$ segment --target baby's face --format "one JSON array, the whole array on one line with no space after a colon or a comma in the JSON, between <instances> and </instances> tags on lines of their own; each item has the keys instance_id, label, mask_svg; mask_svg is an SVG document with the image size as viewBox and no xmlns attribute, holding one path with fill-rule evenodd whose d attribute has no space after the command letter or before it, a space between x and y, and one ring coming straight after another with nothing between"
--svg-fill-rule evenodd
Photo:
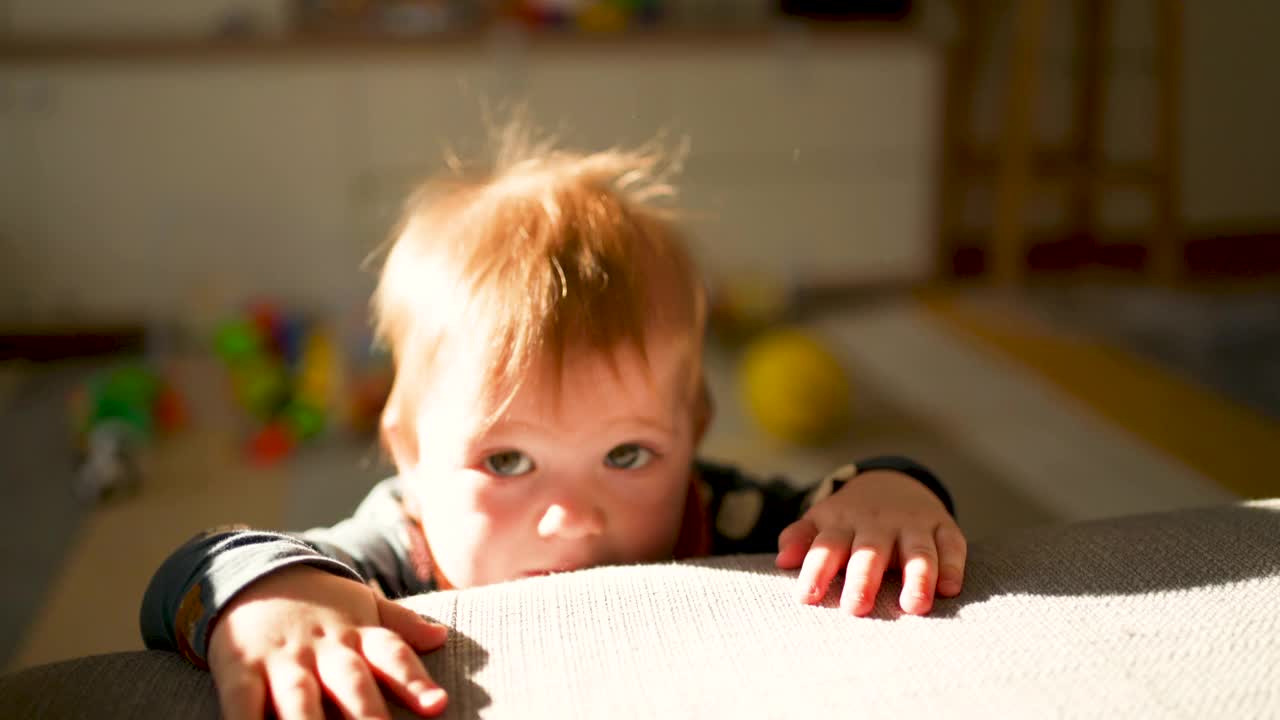
<instances>
[{"instance_id":1,"label":"baby's face","mask_svg":"<svg viewBox=\"0 0 1280 720\"><path fill-rule=\"evenodd\" d=\"M695 440L687 349L674 342L655 342L647 349L648 367L633 350L619 351L615 372L607 358L585 353L567 354L558 393L543 373L533 372L497 423L486 429L475 429L483 409L476 392L457 387L448 398L419 414L419 464L411 473L426 536L439 570L457 588L600 565L655 561L669 557L676 542L689 485Z\"/></svg>"}]
</instances>

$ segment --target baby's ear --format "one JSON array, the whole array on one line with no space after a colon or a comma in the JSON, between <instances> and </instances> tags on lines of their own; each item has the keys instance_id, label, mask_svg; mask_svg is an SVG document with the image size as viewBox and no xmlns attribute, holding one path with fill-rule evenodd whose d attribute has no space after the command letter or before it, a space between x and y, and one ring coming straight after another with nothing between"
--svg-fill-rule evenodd
<instances>
[{"instance_id":1,"label":"baby's ear","mask_svg":"<svg viewBox=\"0 0 1280 720\"><path fill-rule=\"evenodd\" d=\"M381 437L383 445L401 474L407 473L415 468L418 463L418 454L417 439L411 423L405 422L403 414L397 404L389 402L383 413L381 421Z\"/></svg>"},{"instance_id":2,"label":"baby's ear","mask_svg":"<svg viewBox=\"0 0 1280 720\"><path fill-rule=\"evenodd\" d=\"M714 406L704 374L699 376L694 403L693 415L694 437L694 446L697 447L700 443L714 416Z\"/></svg>"}]
</instances>

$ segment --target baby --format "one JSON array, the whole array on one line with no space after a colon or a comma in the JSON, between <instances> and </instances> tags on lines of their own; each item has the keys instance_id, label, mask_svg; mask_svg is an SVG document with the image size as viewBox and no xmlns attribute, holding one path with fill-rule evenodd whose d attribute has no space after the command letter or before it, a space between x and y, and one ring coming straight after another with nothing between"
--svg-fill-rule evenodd
<instances>
[{"instance_id":1,"label":"baby","mask_svg":"<svg viewBox=\"0 0 1280 720\"><path fill-rule=\"evenodd\" d=\"M887 568L902 568L901 609L927 614L936 592L951 597L960 591L967 548L946 491L928 470L904 458L874 458L839 469L807 493L777 479L766 482L695 457L712 411L701 368L706 304L699 276L672 219L654 203L672 190L659 178L659 157L649 152L568 153L513 129L505 135L493 171L478 177L457 172L411 196L388 254L374 301L378 330L393 351L397 377L383 417L382 434L399 474L375 487L352 517L330 528L290 534L226 527L201 534L176 551L155 574L144 598L140 621L147 647L175 650L213 673L225 717L260 717L272 705L281 718L320 718L325 696L351 717L389 717L379 683L418 714L437 715L447 704L447 693L430 678L417 654L441 647L448 631L389 599L440 589L464 588L610 564L648 563L720 554L777 552L777 567L798 570L797 600L820 603L839 572L845 573L839 611L854 615L869 614Z\"/></svg>"}]
</instances>

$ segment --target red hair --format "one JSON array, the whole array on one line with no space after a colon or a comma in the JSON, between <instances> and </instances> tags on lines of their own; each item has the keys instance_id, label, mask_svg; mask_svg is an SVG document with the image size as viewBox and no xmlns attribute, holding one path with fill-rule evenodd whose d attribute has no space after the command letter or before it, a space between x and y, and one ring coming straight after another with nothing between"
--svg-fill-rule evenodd
<instances>
[{"instance_id":1,"label":"red hair","mask_svg":"<svg viewBox=\"0 0 1280 720\"><path fill-rule=\"evenodd\" d=\"M515 123L499 133L493 168L474 174L453 163L452 175L427 182L410 196L392 240L373 301L378 335L392 350L398 375L382 421L385 441L416 446L415 409L448 359L466 358L478 367L491 404L490 423L503 411L536 362L549 360L558 369L567 351L586 350L610 355L626 345L645 357L646 341L654 334L688 338L690 374L700 382L702 333L705 323L705 297L699 273L674 222L674 213L659 204L673 197L662 155L655 147L579 154L558 149L550 141L536 141L525 127Z\"/></svg>"}]
</instances>

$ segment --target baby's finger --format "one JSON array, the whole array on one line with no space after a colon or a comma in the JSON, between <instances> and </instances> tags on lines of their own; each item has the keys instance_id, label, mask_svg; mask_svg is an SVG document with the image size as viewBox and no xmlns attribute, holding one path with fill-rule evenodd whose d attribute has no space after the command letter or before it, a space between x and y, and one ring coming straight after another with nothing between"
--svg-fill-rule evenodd
<instances>
[{"instance_id":1,"label":"baby's finger","mask_svg":"<svg viewBox=\"0 0 1280 720\"><path fill-rule=\"evenodd\" d=\"M263 717L266 690L263 675L259 667L247 667L239 671L219 673L214 677L222 715L227 720L249 720Z\"/></svg>"},{"instance_id":2,"label":"baby's finger","mask_svg":"<svg viewBox=\"0 0 1280 720\"><path fill-rule=\"evenodd\" d=\"M902 568L902 589L899 601L902 609L907 613L922 615L928 613L932 606L934 592L937 580L938 566L937 550L932 532L913 528L908 528L903 530L899 537L899 557Z\"/></svg>"},{"instance_id":3,"label":"baby's finger","mask_svg":"<svg viewBox=\"0 0 1280 720\"><path fill-rule=\"evenodd\" d=\"M443 711L447 703L447 694L430 677L418 656L400 636L383 628L363 628L361 632L361 651L375 675L404 701L406 705L422 714L433 716Z\"/></svg>"},{"instance_id":4,"label":"baby's finger","mask_svg":"<svg viewBox=\"0 0 1280 720\"><path fill-rule=\"evenodd\" d=\"M776 566L781 569L793 569L801 566L807 552L818 534L818 530L812 521L805 518L801 518L784 529L779 536L779 552L775 562Z\"/></svg>"},{"instance_id":5,"label":"baby's finger","mask_svg":"<svg viewBox=\"0 0 1280 720\"><path fill-rule=\"evenodd\" d=\"M958 595L962 587L967 557L967 543L963 534L954 523L947 522L937 528L935 535L939 557L939 571L938 592L942 595L949 597Z\"/></svg>"},{"instance_id":6,"label":"baby's finger","mask_svg":"<svg viewBox=\"0 0 1280 720\"><path fill-rule=\"evenodd\" d=\"M421 653L432 651L442 646L447 639L448 630L446 626L429 621L408 608L390 600L379 597L377 603L380 624L403 638L412 648Z\"/></svg>"},{"instance_id":7,"label":"baby's finger","mask_svg":"<svg viewBox=\"0 0 1280 720\"><path fill-rule=\"evenodd\" d=\"M317 653L316 662L317 674L326 691L348 718L375 718L390 719L389 711L365 659L354 649L347 644L334 642L327 645ZM352 643L358 647L359 637L352 637Z\"/></svg>"},{"instance_id":8,"label":"baby's finger","mask_svg":"<svg viewBox=\"0 0 1280 720\"><path fill-rule=\"evenodd\" d=\"M267 683L274 707L280 720L322 720L323 713L319 686L313 674L314 670L309 663L310 658L300 658L296 656L282 656L278 659L269 660L266 667Z\"/></svg>"},{"instance_id":9,"label":"baby's finger","mask_svg":"<svg viewBox=\"0 0 1280 720\"><path fill-rule=\"evenodd\" d=\"M870 530L857 533L853 544L850 558L848 562L840 606L842 610L860 616L870 613L874 607L884 574L891 559L894 541L891 533L881 530Z\"/></svg>"},{"instance_id":10,"label":"baby's finger","mask_svg":"<svg viewBox=\"0 0 1280 720\"><path fill-rule=\"evenodd\" d=\"M819 533L805 556L799 575L798 599L803 603L816 604L825 597L830 584L835 575L848 561L852 539L850 532L825 530Z\"/></svg>"}]
</instances>

